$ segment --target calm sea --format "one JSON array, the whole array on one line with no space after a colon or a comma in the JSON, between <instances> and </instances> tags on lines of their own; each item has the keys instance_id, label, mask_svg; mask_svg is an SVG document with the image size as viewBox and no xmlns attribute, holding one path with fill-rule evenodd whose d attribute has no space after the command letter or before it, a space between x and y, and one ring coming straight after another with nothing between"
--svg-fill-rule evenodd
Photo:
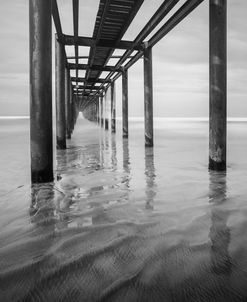
<instances>
[{"instance_id":1,"label":"calm sea","mask_svg":"<svg viewBox=\"0 0 247 302\"><path fill-rule=\"evenodd\" d=\"M0 301L123 301L198 302L207 301L224 302L247 301L247 121L237 120L228 123L228 164L227 173L208 172L208 121L198 119L155 119L155 148L144 148L143 120L131 119L129 126L129 141L121 138L121 121L117 123L118 130L116 136L102 130L95 124L79 119L67 150L56 152L56 183L30 187L29 119L0 119L0 262Z\"/></svg>"}]
</instances>

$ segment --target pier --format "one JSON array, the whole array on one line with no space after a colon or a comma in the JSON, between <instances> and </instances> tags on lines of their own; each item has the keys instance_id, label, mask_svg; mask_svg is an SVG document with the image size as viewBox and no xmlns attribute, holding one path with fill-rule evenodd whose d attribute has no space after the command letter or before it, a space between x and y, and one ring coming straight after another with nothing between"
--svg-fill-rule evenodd
<instances>
[{"instance_id":1,"label":"pier","mask_svg":"<svg viewBox=\"0 0 247 302\"><path fill-rule=\"evenodd\" d=\"M144 0L100 0L96 19L92 36L79 36L78 32L79 22L79 0L72 0L73 8L73 19L74 35L69 35L63 32L58 7L56 0L30 0L30 111L31 143L31 177L33 183L51 182L54 178L53 172L52 86L52 18L56 29L55 41L56 109L56 145L58 149L66 149L66 140L71 138L78 114L82 112L85 118L96 123L107 131L116 132L116 88L115 81L122 76L122 136L127 139L129 135L128 120L128 69L143 57L144 83L144 99L145 147L150 149L155 143L153 132L153 103L152 48L205 0L188 0L172 14L162 26L157 29L162 21L176 6L181 1L177 0L165 0L160 6L133 41L122 40L124 35L143 4ZM210 82L209 101L209 169L218 171L226 169L227 162L226 157L226 111L227 107L226 50L227 28L226 24L227 8L226 0L210 0L209 57ZM79 57L79 46L90 47L89 57ZM67 56L65 48L66 44L74 46L75 56L71 57ZM126 51L121 56L117 57L113 55L115 49L121 49ZM119 59L115 65L107 64L111 58ZM79 77L79 70L85 70L85 77ZM104 79L101 75L104 71L110 72ZM88 62L82 65L79 59L84 59ZM75 77L71 77L71 70L75 70Z\"/></svg>"}]
</instances>

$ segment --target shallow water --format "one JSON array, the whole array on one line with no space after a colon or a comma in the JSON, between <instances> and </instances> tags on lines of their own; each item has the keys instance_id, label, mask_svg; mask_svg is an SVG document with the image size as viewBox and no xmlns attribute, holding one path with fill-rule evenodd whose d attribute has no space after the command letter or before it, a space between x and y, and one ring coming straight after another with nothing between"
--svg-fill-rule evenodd
<instances>
[{"instance_id":1,"label":"shallow water","mask_svg":"<svg viewBox=\"0 0 247 302\"><path fill-rule=\"evenodd\" d=\"M104 131L92 123L79 119L72 139L67 150L58 152L56 176L58 180L54 183L30 187L28 120L0 120L1 164L0 180L2 185L0 191L0 301L182 301L247 301L247 205L246 201L247 185L247 122L234 122L228 124L228 173L210 173L207 169L208 145L208 122L159 119L155 120L155 147L144 149L143 121L130 121L130 140L121 139L120 122L116 136Z\"/></svg>"}]
</instances>

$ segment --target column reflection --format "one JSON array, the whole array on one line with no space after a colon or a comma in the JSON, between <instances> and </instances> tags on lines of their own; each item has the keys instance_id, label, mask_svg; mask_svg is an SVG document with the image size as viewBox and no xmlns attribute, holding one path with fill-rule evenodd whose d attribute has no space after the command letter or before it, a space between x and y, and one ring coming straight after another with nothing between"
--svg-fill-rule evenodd
<instances>
[{"instance_id":1,"label":"column reflection","mask_svg":"<svg viewBox=\"0 0 247 302\"><path fill-rule=\"evenodd\" d=\"M123 169L125 173L123 180L123 182L128 190L129 190L130 186L130 170L131 172L130 165L129 147L129 143L128 139L123 139L122 144L123 142L122 148L123 146Z\"/></svg>"},{"instance_id":2,"label":"column reflection","mask_svg":"<svg viewBox=\"0 0 247 302\"><path fill-rule=\"evenodd\" d=\"M117 169L117 149L116 140L116 136L113 134L111 138L111 148L112 152L111 157L111 162L113 171L116 171Z\"/></svg>"},{"instance_id":3,"label":"column reflection","mask_svg":"<svg viewBox=\"0 0 247 302\"><path fill-rule=\"evenodd\" d=\"M211 171L209 175L210 179L209 190L209 201L211 205L211 220L212 224L210 228L209 236L211 241L211 266L212 272L218 275L221 274L230 274L232 266L231 258L228 251L229 245L231 239L231 235L229 227L227 226L227 222L229 214L225 206L227 199L227 194L226 173L222 172L215 172Z\"/></svg>"},{"instance_id":4,"label":"column reflection","mask_svg":"<svg viewBox=\"0 0 247 302\"><path fill-rule=\"evenodd\" d=\"M45 232L54 231L55 227L55 222L56 222L54 214L55 209L54 200L54 183L48 183L46 184L36 184L32 185L31 190L31 203L29 211L31 223L34 223L38 227L40 232L44 231Z\"/></svg>"},{"instance_id":5,"label":"column reflection","mask_svg":"<svg viewBox=\"0 0 247 302\"><path fill-rule=\"evenodd\" d=\"M145 165L146 185L146 191L145 189L146 195L146 203L145 208L151 210L153 210L154 206L154 198L156 195L156 188L155 177L156 179L154 160L154 155L153 148L149 147L151 148L145 148Z\"/></svg>"}]
</instances>

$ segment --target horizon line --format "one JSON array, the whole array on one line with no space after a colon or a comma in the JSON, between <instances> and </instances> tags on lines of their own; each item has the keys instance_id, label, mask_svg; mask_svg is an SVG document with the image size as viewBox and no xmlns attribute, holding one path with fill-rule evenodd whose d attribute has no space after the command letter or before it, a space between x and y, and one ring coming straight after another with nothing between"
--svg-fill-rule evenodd
<instances>
[{"instance_id":1,"label":"horizon line","mask_svg":"<svg viewBox=\"0 0 247 302\"><path fill-rule=\"evenodd\" d=\"M195 120L202 121L209 121L209 117L182 117L184 116L178 117L165 117L167 116L162 117L156 116L152 117L156 120L160 120L158 119L165 120L185 120L183 121L189 120L187 121L192 120L197 121ZM30 119L30 116L9 116L5 115L7 116L0 116L0 119ZM247 117L227 117L227 120L230 121L247 121ZM140 120L140 121L144 120L144 117L142 116L129 116L129 120ZM117 118L116 116L116 120L122 120L122 117L118 116Z\"/></svg>"}]
</instances>

